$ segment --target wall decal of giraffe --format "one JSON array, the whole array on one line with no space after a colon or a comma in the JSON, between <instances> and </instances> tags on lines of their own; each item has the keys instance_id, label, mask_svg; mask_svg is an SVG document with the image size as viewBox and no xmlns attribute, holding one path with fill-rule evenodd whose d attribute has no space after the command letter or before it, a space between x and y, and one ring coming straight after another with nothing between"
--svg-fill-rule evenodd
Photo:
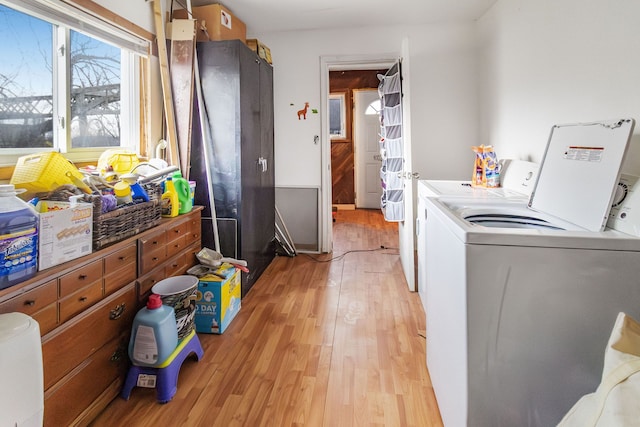
<instances>
[{"instance_id":1,"label":"wall decal of giraffe","mask_svg":"<svg viewBox=\"0 0 640 427\"><path fill-rule=\"evenodd\" d=\"M305 121L306 119L307 112L309 108L309 102L305 102L304 108L302 109L297 111L298 119L299 121L301 117L302 116Z\"/></svg>"}]
</instances>

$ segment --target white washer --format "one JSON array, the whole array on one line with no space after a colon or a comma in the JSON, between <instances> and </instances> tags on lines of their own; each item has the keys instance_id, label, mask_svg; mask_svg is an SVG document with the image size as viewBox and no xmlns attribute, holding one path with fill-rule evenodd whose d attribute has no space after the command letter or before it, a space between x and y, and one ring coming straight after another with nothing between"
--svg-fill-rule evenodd
<instances>
[{"instance_id":1,"label":"white washer","mask_svg":"<svg viewBox=\"0 0 640 427\"><path fill-rule=\"evenodd\" d=\"M537 176L539 167L538 163L513 159L501 160L500 177L501 188L479 188L471 186L471 181L453 180L419 180L418 185L418 201L416 223L418 276L418 291L424 309L426 309L426 241L427 237L426 230L426 197L455 196L489 200L497 202L504 200L519 200L526 203L531 193Z\"/></svg>"},{"instance_id":2,"label":"white washer","mask_svg":"<svg viewBox=\"0 0 640 427\"><path fill-rule=\"evenodd\" d=\"M640 263L640 238L605 226L634 123L631 119L615 122L554 126L529 203L441 197L427 199L427 364L444 424L449 427L468 426L555 426L580 396L594 391L600 381L605 347L617 314L622 311L640 319L640 284L637 267ZM619 208L624 212L638 212L640 205Z\"/></svg>"}]
</instances>

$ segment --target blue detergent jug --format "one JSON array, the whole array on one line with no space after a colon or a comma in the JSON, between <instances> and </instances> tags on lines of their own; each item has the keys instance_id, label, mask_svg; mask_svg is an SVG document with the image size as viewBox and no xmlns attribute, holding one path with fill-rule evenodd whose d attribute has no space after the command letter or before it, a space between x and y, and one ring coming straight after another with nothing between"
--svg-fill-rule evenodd
<instances>
[{"instance_id":1,"label":"blue detergent jug","mask_svg":"<svg viewBox=\"0 0 640 427\"><path fill-rule=\"evenodd\" d=\"M128 349L129 357L134 365L139 366L155 367L164 363L174 351L178 344L177 326L173 307L163 305L160 295L152 294L149 298L146 307L139 310L134 319L132 331Z\"/></svg>"},{"instance_id":2,"label":"blue detergent jug","mask_svg":"<svg viewBox=\"0 0 640 427\"><path fill-rule=\"evenodd\" d=\"M0 185L0 290L9 287L28 279L36 274L37 270L38 235L37 231L38 215L30 205L17 197L14 184Z\"/></svg>"}]
</instances>

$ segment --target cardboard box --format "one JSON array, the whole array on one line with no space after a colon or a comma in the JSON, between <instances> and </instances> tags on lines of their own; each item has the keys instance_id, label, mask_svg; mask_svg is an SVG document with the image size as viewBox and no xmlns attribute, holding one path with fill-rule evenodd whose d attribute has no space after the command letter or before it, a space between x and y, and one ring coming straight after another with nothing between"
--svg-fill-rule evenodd
<instances>
[{"instance_id":1,"label":"cardboard box","mask_svg":"<svg viewBox=\"0 0 640 427\"><path fill-rule=\"evenodd\" d=\"M204 41L231 40L238 39L246 44L246 25L239 19L228 9L220 4L212 4L192 8L192 16L198 21L196 27L197 37L197 41ZM187 10L179 9L173 12L173 18L184 19L188 18ZM204 32L203 28L207 29Z\"/></svg>"},{"instance_id":2,"label":"cardboard box","mask_svg":"<svg viewBox=\"0 0 640 427\"><path fill-rule=\"evenodd\" d=\"M259 55L263 59L264 59L270 64L272 64L272 59L270 49L263 43L256 39L247 39L246 42L247 46Z\"/></svg>"},{"instance_id":3,"label":"cardboard box","mask_svg":"<svg viewBox=\"0 0 640 427\"><path fill-rule=\"evenodd\" d=\"M93 205L88 203L75 203L47 201L48 212L39 213L38 242L38 257L39 271L51 267L92 253Z\"/></svg>"},{"instance_id":4,"label":"cardboard box","mask_svg":"<svg viewBox=\"0 0 640 427\"><path fill-rule=\"evenodd\" d=\"M195 324L196 332L207 333L222 334L227 328L239 311L241 307L241 289L240 272L231 265L225 263L215 272L224 277L224 279L213 274L209 274L200 278L196 298Z\"/></svg>"}]
</instances>

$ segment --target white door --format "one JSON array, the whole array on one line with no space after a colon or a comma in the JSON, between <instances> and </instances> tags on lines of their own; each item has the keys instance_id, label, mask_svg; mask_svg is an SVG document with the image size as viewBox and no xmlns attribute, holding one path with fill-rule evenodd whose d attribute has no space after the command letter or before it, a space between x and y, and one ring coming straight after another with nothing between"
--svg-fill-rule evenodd
<instances>
[{"instance_id":1,"label":"white door","mask_svg":"<svg viewBox=\"0 0 640 427\"><path fill-rule=\"evenodd\" d=\"M404 38L402 45L402 54L403 60L401 65L402 81L403 136L404 178L404 184L405 220L399 223L399 249L401 261L408 287L412 291L416 291L415 258L416 239L414 223L415 216L414 211L414 194L416 189L415 180L420 177L413 173L411 127L409 73L409 52L408 39Z\"/></svg>"},{"instance_id":2,"label":"white door","mask_svg":"<svg viewBox=\"0 0 640 427\"><path fill-rule=\"evenodd\" d=\"M379 209L380 205L382 190L380 175L381 161L379 143L380 122L378 114L366 114L367 109L372 102L380 100L377 89L369 90L354 90L354 132L355 164L356 208L362 208Z\"/></svg>"}]
</instances>

